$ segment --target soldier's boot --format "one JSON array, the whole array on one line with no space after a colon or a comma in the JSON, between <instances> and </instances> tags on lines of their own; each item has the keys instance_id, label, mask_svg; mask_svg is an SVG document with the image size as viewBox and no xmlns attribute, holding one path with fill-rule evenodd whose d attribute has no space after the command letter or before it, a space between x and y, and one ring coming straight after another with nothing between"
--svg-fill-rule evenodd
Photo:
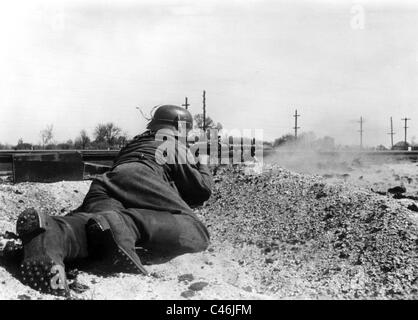
<instances>
[{"instance_id":1,"label":"soldier's boot","mask_svg":"<svg viewBox=\"0 0 418 320\"><path fill-rule=\"evenodd\" d=\"M22 282L39 291L51 294L69 296L69 288L66 277L64 261L87 257L87 243L85 233L85 222L75 218L57 217L52 217L42 212L37 212L35 209L31 208L23 211L18 218L16 228L17 232L23 243L23 259L20 268Z\"/></svg>"},{"instance_id":2,"label":"soldier's boot","mask_svg":"<svg viewBox=\"0 0 418 320\"><path fill-rule=\"evenodd\" d=\"M147 271L142 264L135 250L135 244L139 237L129 216L122 217L122 215L113 211L97 213L87 221L86 231L88 244L89 256L95 258L101 259L104 267L110 271L117 272L140 273L147 275Z\"/></svg>"}]
</instances>

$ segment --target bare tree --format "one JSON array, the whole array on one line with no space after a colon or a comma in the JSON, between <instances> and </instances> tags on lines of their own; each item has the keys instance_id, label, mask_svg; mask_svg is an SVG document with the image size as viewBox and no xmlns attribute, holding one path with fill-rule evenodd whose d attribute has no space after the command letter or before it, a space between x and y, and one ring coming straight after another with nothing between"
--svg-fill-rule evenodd
<instances>
[{"instance_id":1,"label":"bare tree","mask_svg":"<svg viewBox=\"0 0 418 320\"><path fill-rule=\"evenodd\" d=\"M205 125L206 129L216 129L221 130L222 128L222 124L218 122L219 123L215 123L213 119L212 119L208 116L206 116L206 118ZM194 117L195 127L201 129L203 129L203 114L196 114Z\"/></svg>"},{"instance_id":2,"label":"bare tree","mask_svg":"<svg viewBox=\"0 0 418 320\"><path fill-rule=\"evenodd\" d=\"M119 148L120 148L124 147L127 143L129 138L127 133L125 132L124 132L118 137L116 142Z\"/></svg>"},{"instance_id":3,"label":"bare tree","mask_svg":"<svg viewBox=\"0 0 418 320\"><path fill-rule=\"evenodd\" d=\"M77 149L86 149L89 145L91 141L85 129L81 130L79 135L75 140L74 144Z\"/></svg>"},{"instance_id":4,"label":"bare tree","mask_svg":"<svg viewBox=\"0 0 418 320\"><path fill-rule=\"evenodd\" d=\"M102 124L98 124L95 129L94 134L95 138L95 142L100 144L101 143L105 142L109 148L110 147L111 147L117 143L117 139L118 139L122 131L121 128L120 128L113 123L109 122L110 123Z\"/></svg>"},{"instance_id":5,"label":"bare tree","mask_svg":"<svg viewBox=\"0 0 418 320\"><path fill-rule=\"evenodd\" d=\"M23 138L19 138L17 145L12 149L19 150L33 150L33 145L29 143L25 143L23 140Z\"/></svg>"},{"instance_id":6,"label":"bare tree","mask_svg":"<svg viewBox=\"0 0 418 320\"><path fill-rule=\"evenodd\" d=\"M49 125L47 125L45 129L41 130L40 134L42 147L44 147L51 142L52 142L53 136L53 125L51 124Z\"/></svg>"}]
</instances>

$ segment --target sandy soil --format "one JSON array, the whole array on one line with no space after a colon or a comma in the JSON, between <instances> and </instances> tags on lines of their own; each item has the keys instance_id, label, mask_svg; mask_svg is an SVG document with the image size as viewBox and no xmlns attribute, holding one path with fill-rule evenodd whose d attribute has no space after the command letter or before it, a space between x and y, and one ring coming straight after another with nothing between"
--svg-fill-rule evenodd
<instances>
[{"instance_id":1,"label":"sandy soil","mask_svg":"<svg viewBox=\"0 0 418 320\"><path fill-rule=\"evenodd\" d=\"M250 271L241 267L235 258L241 254L231 245L213 241L211 246L206 252L183 255L165 263L147 266L150 276L141 276L129 274L104 274L93 266L84 267L83 271L78 272L76 283L89 287L83 292L72 291L73 298L80 299L247 299L265 299L270 297L257 290L257 283ZM39 210L43 210L54 215L63 215L80 204L90 185L89 181L82 182L61 182L48 184L32 183L24 183L13 185L9 183L0 184L0 233L15 230L15 221L19 213L26 207L33 207ZM0 265L0 299L57 299L57 297L40 293L22 284L14 275L15 270L14 266L6 268Z\"/></svg>"},{"instance_id":2,"label":"sandy soil","mask_svg":"<svg viewBox=\"0 0 418 320\"><path fill-rule=\"evenodd\" d=\"M413 200L399 200L370 191L369 185L359 186L339 178L329 182L323 177L296 173L274 166L266 167L263 174L245 175L239 170L219 170L215 177L216 183L212 198L196 212L207 226L212 236L211 246L206 252L181 256L165 263L148 265L149 276L101 273L94 264L81 268L73 285L72 296L76 299L303 299L418 298L418 213L407 208ZM77 182L63 182L48 184L26 183L13 185L9 183L0 184L0 232L13 231L16 217L25 207L34 207L52 214L64 214L80 204L89 186L89 181ZM56 299L56 297L39 293L23 285L14 275L14 268L0 263L0 299Z\"/></svg>"}]
</instances>

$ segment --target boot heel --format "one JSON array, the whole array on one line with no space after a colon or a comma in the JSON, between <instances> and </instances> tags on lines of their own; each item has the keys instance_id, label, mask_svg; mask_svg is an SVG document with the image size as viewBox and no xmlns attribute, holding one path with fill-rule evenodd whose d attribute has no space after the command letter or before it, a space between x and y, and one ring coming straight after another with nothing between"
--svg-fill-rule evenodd
<instances>
[{"instance_id":1,"label":"boot heel","mask_svg":"<svg viewBox=\"0 0 418 320\"><path fill-rule=\"evenodd\" d=\"M89 256L96 258L102 257L105 250L106 241L105 240L105 233L110 231L110 227L106 221L98 221L102 219L95 218L97 219L89 219L86 225L86 231L88 247Z\"/></svg>"},{"instance_id":2,"label":"boot heel","mask_svg":"<svg viewBox=\"0 0 418 320\"><path fill-rule=\"evenodd\" d=\"M99 230L103 232L103 231L110 230L111 228L109 224L105 218L100 216L98 216L88 220L87 225L87 229L94 228L92 229L97 229L98 232Z\"/></svg>"},{"instance_id":3,"label":"boot heel","mask_svg":"<svg viewBox=\"0 0 418 320\"><path fill-rule=\"evenodd\" d=\"M23 244L23 260L20 266L20 274L22 282L34 289L39 291L56 295L61 295L68 296L70 292L65 274L64 259L68 253L66 246L67 237L63 229L60 227L55 219L42 212L37 212L35 209L31 208L23 211L18 218L16 227L17 233Z\"/></svg>"},{"instance_id":4,"label":"boot heel","mask_svg":"<svg viewBox=\"0 0 418 320\"><path fill-rule=\"evenodd\" d=\"M130 253L117 244L112 231L109 225L105 219L100 219L97 217L89 220L86 227L89 255L92 257L102 259L103 265L104 268L110 271L121 272L149 274L143 266L138 256L137 257L135 252Z\"/></svg>"},{"instance_id":5,"label":"boot heel","mask_svg":"<svg viewBox=\"0 0 418 320\"><path fill-rule=\"evenodd\" d=\"M27 238L45 231L46 227L46 221L45 214L37 212L35 209L32 208L24 210L18 217L16 228L16 231L20 238L23 239Z\"/></svg>"}]
</instances>

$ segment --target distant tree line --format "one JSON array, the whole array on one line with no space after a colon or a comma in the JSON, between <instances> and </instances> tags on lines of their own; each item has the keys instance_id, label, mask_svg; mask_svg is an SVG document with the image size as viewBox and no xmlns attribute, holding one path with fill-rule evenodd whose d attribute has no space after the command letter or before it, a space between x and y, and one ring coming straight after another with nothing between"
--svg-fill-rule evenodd
<instances>
[{"instance_id":1,"label":"distant tree line","mask_svg":"<svg viewBox=\"0 0 418 320\"><path fill-rule=\"evenodd\" d=\"M96 150L119 149L123 147L128 142L128 135L118 126L112 122L98 124L94 129L92 137L89 136L86 130L81 130L74 140L69 139L65 142L55 142L54 139L53 125L47 125L44 129L40 131L40 143L36 144L25 142L20 138L16 145L6 144L0 144L0 150L68 150L72 149L81 150ZM292 134L286 134L276 139L272 142L263 141L264 148L295 147L322 149L331 149L335 148L334 139L330 137L316 138L313 132L301 133L297 138ZM223 124L213 121L208 115L204 124L207 129L214 128L221 130ZM203 114L196 114L194 117L195 128L203 129ZM250 143L250 139L244 138L244 143ZM229 144L232 137L227 137Z\"/></svg>"},{"instance_id":2,"label":"distant tree line","mask_svg":"<svg viewBox=\"0 0 418 320\"><path fill-rule=\"evenodd\" d=\"M95 128L91 139L86 130L81 130L77 137L73 140L70 139L65 142L55 142L54 137L53 126L49 125L44 129L40 131L40 144L35 144L24 142L22 138L19 139L16 145L6 144L0 144L0 150L68 150L72 149L83 150L96 150L119 149L127 143L128 139L128 135L119 127L111 122L98 124Z\"/></svg>"},{"instance_id":3,"label":"distant tree line","mask_svg":"<svg viewBox=\"0 0 418 320\"><path fill-rule=\"evenodd\" d=\"M18 141L16 145L4 144L0 144L0 150L68 150L72 149L81 150L96 150L119 149L127 143L128 139L128 135L118 126L111 122L98 124L95 128L91 138L88 134L86 130L81 130L77 137L73 140L70 139L65 142L55 142L54 139L53 125L48 125L39 133L40 141L39 145L26 142L21 138ZM205 122L205 127L208 129L213 128L222 129L222 125L213 121L208 115ZM203 114L196 114L194 117L195 128L203 128Z\"/></svg>"}]
</instances>

